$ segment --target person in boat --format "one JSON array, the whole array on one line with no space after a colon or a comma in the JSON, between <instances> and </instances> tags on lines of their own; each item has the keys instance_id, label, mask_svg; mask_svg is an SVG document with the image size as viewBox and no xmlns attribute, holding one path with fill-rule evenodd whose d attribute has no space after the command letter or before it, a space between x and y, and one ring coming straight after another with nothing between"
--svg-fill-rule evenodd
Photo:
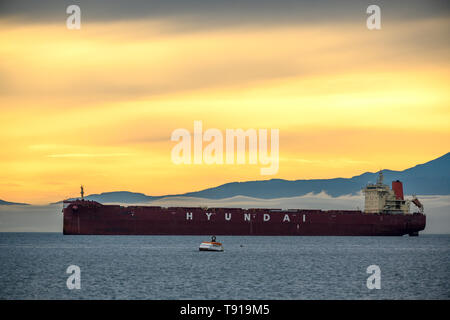
<instances>
[{"instance_id":1,"label":"person in boat","mask_svg":"<svg viewBox=\"0 0 450 320\"><path fill-rule=\"evenodd\" d=\"M216 242L216 236L213 235L211 238L211 242Z\"/></svg>"}]
</instances>

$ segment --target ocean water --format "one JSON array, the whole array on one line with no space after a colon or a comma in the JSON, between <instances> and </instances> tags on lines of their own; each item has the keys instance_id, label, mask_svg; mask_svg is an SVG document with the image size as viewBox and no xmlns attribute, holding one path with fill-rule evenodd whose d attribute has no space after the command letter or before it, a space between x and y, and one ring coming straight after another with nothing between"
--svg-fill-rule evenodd
<instances>
[{"instance_id":1,"label":"ocean water","mask_svg":"<svg viewBox=\"0 0 450 320\"><path fill-rule=\"evenodd\" d=\"M221 236L216 239L224 244L225 252L198 252L200 241L210 240L203 236L67 236L57 233L0 233L0 299L450 299L450 235L423 235L416 237L264 237ZM81 271L81 289L68 290L66 283L69 276L66 271L70 265L78 265ZM370 264L379 266L381 273L380 280L381 288L369 290L367 286L367 268Z\"/></svg>"}]
</instances>

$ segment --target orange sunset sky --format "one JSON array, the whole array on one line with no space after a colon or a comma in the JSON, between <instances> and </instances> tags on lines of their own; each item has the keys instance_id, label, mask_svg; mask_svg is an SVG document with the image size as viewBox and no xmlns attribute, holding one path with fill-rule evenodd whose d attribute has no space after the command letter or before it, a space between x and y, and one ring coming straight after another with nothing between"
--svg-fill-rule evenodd
<instances>
[{"instance_id":1,"label":"orange sunset sky","mask_svg":"<svg viewBox=\"0 0 450 320\"><path fill-rule=\"evenodd\" d=\"M297 18L293 17L294 6L283 8L282 0L272 20L266 10L239 13L248 19L232 19L239 8L227 10L211 6L198 17L193 8L145 16L145 8L116 16L113 8L96 18L97 8L82 4L82 30L67 30L65 8L52 8L47 16L38 10L35 17L19 8L10 8L0 15L0 190L0 200L42 204L76 196L82 183L87 194L124 190L156 195L181 193L203 189L228 182L277 178L294 179L349 177L382 168L401 170L433 159L450 151L450 112L449 17L433 6L422 15L397 15L397 8L382 7L382 30L367 30L365 6L353 7L348 3L351 14L338 14L333 8L321 7L317 18L303 19L301 8ZM172 130L184 127L193 133L194 120L202 120L204 129L280 129L280 160L278 173L273 176L260 176L261 165L174 165L171 160L171 151L176 143L170 140Z\"/></svg>"}]
</instances>

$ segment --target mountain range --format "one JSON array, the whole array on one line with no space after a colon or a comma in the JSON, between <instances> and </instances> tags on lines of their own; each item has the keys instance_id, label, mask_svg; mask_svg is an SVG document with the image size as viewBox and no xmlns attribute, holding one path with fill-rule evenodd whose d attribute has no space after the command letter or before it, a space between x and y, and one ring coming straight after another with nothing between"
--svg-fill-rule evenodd
<instances>
[{"instance_id":1,"label":"mountain range","mask_svg":"<svg viewBox=\"0 0 450 320\"><path fill-rule=\"evenodd\" d=\"M7 202L9 201L0 200L0 205L29 205L25 203Z\"/></svg>"},{"instance_id":2,"label":"mountain range","mask_svg":"<svg viewBox=\"0 0 450 320\"><path fill-rule=\"evenodd\" d=\"M194 197L210 199L222 199L237 196L245 196L263 199L300 196L305 194L325 192L329 195L335 197L350 194L357 194L367 183L375 183L379 172L367 172L350 178L294 180L277 179L227 183L219 186L198 191L172 195L152 196L126 191L108 192L89 195L86 199L100 202L141 203L169 197ZM395 180L399 180L403 182L405 194L436 195L450 195L450 152L442 156L426 163L417 165L402 171L383 170L384 182L388 184Z\"/></svg>"}]
</instances>

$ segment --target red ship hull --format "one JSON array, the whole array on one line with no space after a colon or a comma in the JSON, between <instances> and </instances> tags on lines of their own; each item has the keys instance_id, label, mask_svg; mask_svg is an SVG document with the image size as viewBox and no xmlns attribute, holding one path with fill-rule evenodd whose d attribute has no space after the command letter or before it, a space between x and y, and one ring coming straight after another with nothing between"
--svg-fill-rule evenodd
<instances>
[{"instance_id":1,"label":"red ship hull","mask_svg":"<svg viewBox=\"0 0 450 320\"><path fill-rule=\"evenodd\" d=\"M292 235L303 236L387 236L418 235L419 231L424 230L426 222L426 216L420 213L408 214L369 214L359 211L328 210L330 211L297 209L293 210L222 208L203 208L135 206L103 205L94 201L65 201L63 233L67 235L241 235L284 236Z\"/></svg>"}]
</instances>

